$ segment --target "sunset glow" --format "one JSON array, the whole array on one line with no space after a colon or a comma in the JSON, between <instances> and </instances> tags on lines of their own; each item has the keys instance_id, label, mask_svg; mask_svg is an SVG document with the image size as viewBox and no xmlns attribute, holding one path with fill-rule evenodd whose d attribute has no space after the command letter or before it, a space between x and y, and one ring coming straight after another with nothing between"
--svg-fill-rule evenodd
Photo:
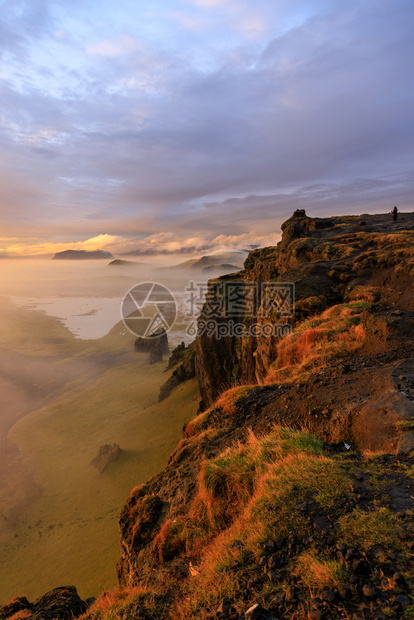
<instances>
[{"instance_id":1,"label":"sunset glow","mask_svg":"<svg viewBox=\"0 0 414 620\"><path fill-rule=\"evenodd\" d=\"M283 220L296 208L305 206L310 214L386 212L396 203L400 209L411 210L413 150L411 56L413 36L412 7L408 0L342 3L338 0L285 1L209 0L158 0L150 5L129 1L115 2L2 1L0 32L0 170L0 211L2 218L2 255L46 255L65 248L105 248L124 253L172 233L168 248L209 247L217 235L238 239L247 234L252 245L269 234L269 225L274 238Z\"/></svg>"}]
</instances>

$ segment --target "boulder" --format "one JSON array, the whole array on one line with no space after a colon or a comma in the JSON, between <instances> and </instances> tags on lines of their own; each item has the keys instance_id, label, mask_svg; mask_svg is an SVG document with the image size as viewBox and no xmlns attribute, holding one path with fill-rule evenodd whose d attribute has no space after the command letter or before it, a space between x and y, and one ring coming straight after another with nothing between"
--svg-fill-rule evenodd
<instances>
[{"instance_id":1,"label":"boulder","mask_svg":"<svg viewBox=\"0 0 414 620\"><path fill-rule=\"evenodd\" d=\"M0 619L2 620L10 617L17 613L22 611L31 610L32 606L26 597L18 597L13 599L8 603L0 608Z\"/></svg>"},{"instance_id":2,"label":"boulder","mask_svg":"<svg viewBox=\"0 0 414 620\"><path fill-rule=\"evenodd\" d=\"M79 616L86 612L87 608L87 604L80 598L74 585L66 587L59 587L52 590L35 601L33 604L34 615L39 616L48 620L57 618L65 620L70 620Z\"/></svg>"},{"instance_id":3,"label":"boulder","mask_svg":"<svg viewBox=\"0 0 414 620\"><path fill-rule=\"evenodd\" d=\"M397 455L403 454L407 454L413 450L414 450L414 431L406 431L408 432L403 432L399 440L397 448Z\"/></svg>"}]
</instances>

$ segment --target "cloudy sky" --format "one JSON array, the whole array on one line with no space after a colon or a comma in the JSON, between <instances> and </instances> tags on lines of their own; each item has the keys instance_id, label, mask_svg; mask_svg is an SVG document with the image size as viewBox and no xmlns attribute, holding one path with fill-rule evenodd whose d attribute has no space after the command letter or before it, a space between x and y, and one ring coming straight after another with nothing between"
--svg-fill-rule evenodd
<instances>
[{"instance_id":1,"label":"cloudy sky","mask_svg":"<svg viewBox=\"0 0 414 620\"><path fill-rule=\"evenodd\" d=\"M0 247L4 255L35 254L69 248L155 251L200 250L271 243L277 238L281 222L300 206L312 215L389 211L395 203L401 210L414 211L413 94L414 10L412 0L150 0L0 0Z\"/></svg>"}]
</instances>

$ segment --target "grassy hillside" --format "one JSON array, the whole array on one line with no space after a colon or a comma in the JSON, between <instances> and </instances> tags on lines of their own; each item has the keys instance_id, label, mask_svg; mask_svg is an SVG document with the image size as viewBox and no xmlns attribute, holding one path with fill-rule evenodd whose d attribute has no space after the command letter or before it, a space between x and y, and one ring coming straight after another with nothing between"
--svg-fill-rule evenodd
<instances>
[{"instance_id":1,"label":"grassy hillside","mask_svg":"<svg viewBox=\"0 0 414 620\"><path fill-rule=\"evenodd\" d=\"M333 618L360 619L414 618L414 570L412 550L414 544L413 505L414 478L413 457L399 459L383 454L358 455L343 449L334 453L326 451L322 441L308 433L275 427L272 432L259 438L252 433L214 457L201 462L196 482L196 491L184 514L166 520L146 550L148 574L141 558L142 581L134 586L102 595L92 610L93 620L118 620L135 615L138 608L142 617L153 620L178 619L182 620L235 619L247 618L246 611L257 603L272 613L256 614L259 619L283 618L320 620ZM135 511L142 521L146 516L138 499ZM182 574L184 566L190 569L186 580ZM197 443L204 441L201 435L191 440Z\"/></svg>"},{"instance_id":2,"label":"grassy hillside","mask_svg":"<svg viewBox=\"0 0 414 620\"><path fill-rule=\"evenodd\" d=\"M198 405L198 390L194 381L181 386L166 400L157 405L159 387L170 375L164 372L165 363L148 367L146 356L140 356L130 351L130 337L126 343L117 326L107 337L97 341L76 341L48 317L32 312L31 321L39 351L39 358L32 341L26 354L40 360L48 352L48 369L56 370L79 366L86 371L80 376L68 376L69 383L58 386L48 403L15 422L8 436L20 451L1 478L0 499L2 518L0 525L0 541L2 552L0 601L22 593L33 598L54 587L75 583L82 597L98 595L103 589L116 586L116 564L119 557L119 535L117 523L122 506L133 485L145 481L164 467L169 455L180 439L182 426L194 415ZM121 455L118 461L108 465L99 477L91 462L97 455L101 445L116 442L121 448ZM68 340L65 357L52 355L57 352L49 338L55 331ZM2 342L4 350L8 343L6 333Z\"/></svg>"}]
</instances>

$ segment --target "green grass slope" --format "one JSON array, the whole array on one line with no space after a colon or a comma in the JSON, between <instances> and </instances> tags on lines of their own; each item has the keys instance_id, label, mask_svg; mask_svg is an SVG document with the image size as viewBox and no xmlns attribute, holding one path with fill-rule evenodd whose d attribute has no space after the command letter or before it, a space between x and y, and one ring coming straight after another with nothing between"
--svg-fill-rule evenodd
<instances>
[{"instance_id":1,"label":"green grass slope","mask_svg":"<svg viewBox=\"0 0 414 620\"><path fill-rule=\"evenodd\" d=\"M414 487L413 456L403 458L382 454L359 455L351 451L327 452L322 441L306 432L275 427L271 433L258 438L251 432L216 456L201 463L196 483L196 492L185 513L166 520L145 551L151 571L134 586L103 594L87 615L89 620L117 620L134 617L139 607L141 616L150 620L186 620L241 619L252 606L259 604L270 613L250 617L328 620L336 617L351 620L397 619L414 617L414 568L413 557L414 533L412 497ZM167 572L167 565L175 561L180 570ZM187 575L183 576L183 566L189 567Z\"/></svg>"},{"instance_id":2,"label":"green grass slope","mask_svg":"<svg viewBox=\"0 0 414 620\"><path fill-rule=\"evenodd\" d=\"M119 555L118 515L133 485L145 481L163 468L181 436L181 429L197 410L199 396L195 380L180 386L163 403L157 403L160 385L166 381L170 373L164 373L165 363L148 366L145 358L131 352L117 325L107 337L96 341L72 342L71 337L46 317L33 313L32 322L39 345L39 358L64 350L67 356L49 359L52 368L63 367L68 364L85 364L86 372L58 388L46 404L17 421L9 432L9 438L20 450L0 479L0 541L1 555L0 602L22 593L32 599L55 587L70 584L76 585L81 596L86 597L99 594L102 590L116 585L116 565ZM119 460L108 465L99 477L91 462L97 455L101 445L117 442L122 450ZM48 324L69 342L66 347L54 349L54 343L41 343L48 338ZM36 352L32 342L29 354L35 356ZM1 344L7 348L7 335Z\"/></svg>"}]
</instances>

